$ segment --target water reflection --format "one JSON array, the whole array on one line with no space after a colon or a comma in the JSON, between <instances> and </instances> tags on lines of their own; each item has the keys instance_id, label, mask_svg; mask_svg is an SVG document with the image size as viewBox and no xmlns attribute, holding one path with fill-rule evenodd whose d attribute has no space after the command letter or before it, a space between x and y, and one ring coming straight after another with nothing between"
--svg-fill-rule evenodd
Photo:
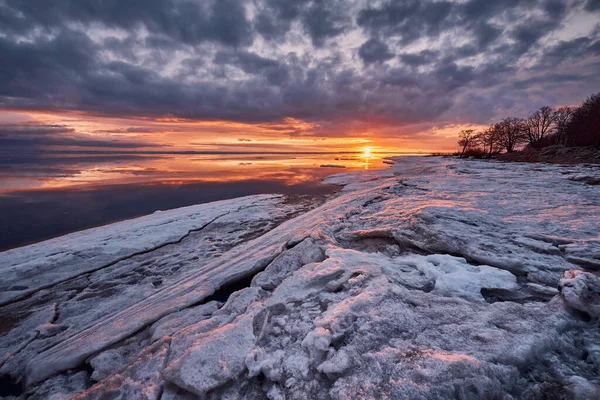
<instances>
[{"instance_id":1,"label":"water reflection","mask_svg":"<svg viewBox=\"0 0 600 400\"><path fill-rule=\"evenodd\" d=\"M295 154L220 154L181 153L177 154L143 154L62 152L51 154L0 154L0 227L0 251L82 229L151 213L156 211L253 194L272 193L321 197L334 191L337 187L319 184L324 177L332 174L362 169L383 168L382 154L365 153Z\"/></svg>"},{"instance_id":2,"label":"water reflection","mask_svg":"<svg viewBox=\"0 0 600 400\"><path fill-rule=\"evenodd\" d=\"M8 192L37 189L49 189L116 184L149 183L175 184L209 182L231 182L255 179L279 180L289 185L312 181L337 172L342 168L349 170L380 168L384 166L382 159L383 155L374 155L366 148L364 154L323 154L300 154L296 153L284 154L116 154L107 153L97 154L66 153L46 154L39 156L34 154L0 155L0 192Z\"/></svg>"}]
</instances>

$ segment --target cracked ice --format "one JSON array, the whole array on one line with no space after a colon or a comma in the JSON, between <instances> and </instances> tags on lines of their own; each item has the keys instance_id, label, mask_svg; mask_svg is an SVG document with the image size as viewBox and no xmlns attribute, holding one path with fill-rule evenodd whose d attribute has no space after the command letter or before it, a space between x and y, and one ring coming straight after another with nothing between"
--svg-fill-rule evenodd
<instances>
[{"instance_id":1,"label":"cracked ice","mask_svg":"<svg viewBox=\"0 0 600 400\"><path fill-rule=\"evenodd\" d=\"M2 284L0 319L0 375L23 384L22 398L130 398L299 399L312 398L477 399L600 398L600 279L600 189L576 177L598 175L598 167L507 163L405 156L386 170L334 175L327 182L344 185L343 191L316 208L284 202L282 196L255 196L168 211L0 253ZM231 284L246 279L247 286L234 291Z\"/></svg>"}]
</instances>

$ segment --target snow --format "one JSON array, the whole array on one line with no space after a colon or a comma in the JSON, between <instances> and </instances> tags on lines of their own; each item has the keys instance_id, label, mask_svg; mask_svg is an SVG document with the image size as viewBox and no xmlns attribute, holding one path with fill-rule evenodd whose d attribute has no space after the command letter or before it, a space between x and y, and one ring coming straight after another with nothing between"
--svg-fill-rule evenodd
<instances>
[{"instance_id":1,"label":"snow","mask_svg":"<svg viewBox=\"0 0 600 400\"><path fill-rule=\"evenodd\" d=\"M387 170L333 175L326 182L345 185L336 197L313 209L289 205L279 196L255 196L167 212L75 234L0 254L4 291L0 317L21 316L0 331L0 372L26 384L25 396L43 398L51 395L92 399L110 396L125 398L259 398L282 399L327 398L392 398L405 399L456 398L600 398L600 307L600 236L600 187L572 177L598 176L597 167L489 162L428 157L401 157ZM229 283L249 280L226 298ZM54 254L68 241L71 253ZM19 284L28 288L5 291Z\"/></svg>"},{"instance_id":2,"label":"snow","mask_svg":"<svg viewBox=\"0 0 600 400\"><path fill-rule=\"evenodd\" d=\"M199 230L218 219L241 210L252 210L258 220L268 207L271 213L276 205L283 200L281 196L261 195L192 206L166 211L158 211L150 215L70 234L32 245L10 250L0 253L0 274L3 278L0 288L0 305L2 305L78 275L96 270L143 252L152 250L170 243L177 243L193 231Z\"/></svg>"},{"instance_id":3,"label":"snow","mask_svg":"<svg viewBox=\"0 0 600 400\"><path fill-rule=\"evenodd\" d=\"M481 289L498 289L510 291L515 291L519 289L516 279L516 276L508 271L488 266L476 266L468 264L464 258L458 258L446 255L441 255L437 254L424 257L415 257L414 262L417 269L428 279L434 282L434 287L433 292L443 296L457 296L472 300L485 300L481 294Z\"/></svg>"}]
</instances>

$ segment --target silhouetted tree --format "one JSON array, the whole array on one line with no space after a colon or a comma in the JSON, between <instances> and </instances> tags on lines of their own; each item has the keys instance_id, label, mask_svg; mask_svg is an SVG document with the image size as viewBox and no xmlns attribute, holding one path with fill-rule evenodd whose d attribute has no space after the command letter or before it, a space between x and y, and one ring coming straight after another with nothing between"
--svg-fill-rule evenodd
<instances>
[{"instance_id":1,"label":"silhouetted tree","mask_svg":"<svg viewBox=\"0 0 600 400\"><path fill-rule=\"evenodd\" d=\"M458 144L462 147L461 156L464 156L467 149L475 145L477 141L475 130L471 129L461 130L458 135L459 139Z\"/></svg>"},{"instance_id":2,"label":"silhouetted tree","mask_svg":"<svg viewBox=\"0 0 600 400\"><path fill-rule=\"evenodd\" d=\"M490 155L496 154L501 152L502 146L500 142L501 134L500 129L495 125L491 126L477 135L480 137L480 141L483 146L483 153Z\"/></svg>"},{"instance_id":3,"label":"silhouetted tree","mask_svg":"<svg viewBox=\"0 0 600 400\"><path fill-rule=\"evenodd\" d=\"M587 98L584 102L573 114L570 122L567 126L565 131L566 135L566 142L567 146L594 146L600 149L600 92Z\"/></svg>"},{"instance_id":4,"label":"silhouetted tree","mask_svg":"<svg viewBox=\"0 0 600 400\"><path fill-rule=\"evenodd\" d=\"M555 144L565 144L566 138L566 132L567 128L571 121L576 109L568 106L563 106L565 107L560 107L555 110L553 116L554 130Z\"/></svg>"},{"instance_id":5,"label":"silhouetted tree","mask_svg":"<svg viewBox=\"0 0 600 400\"><path fill-rule=\"evenodd\" d=\"M494 125L494 129L498 130L500 136L499 139L502 146L509 153L513 152L516 148L527 141L527 138L525 130L525 124L524 120L517 118L506 118L499 123Z\"/></svg>"},{"instance_id":6,"label":"silhouetted tree","mask_svg":"<svg viewBox=\"0 0 600 400\"><path fill-rule=\"evenodd\" d=\"M536 148L541 141L550 133L554 119L554 111L552 107L544 106L532 114L525 122L524 126L528 141L532 147Z\"/></svg>"},{"instance_id":7,"label":"silhouetted tree","mask_svg":"<svg viewBox=\"0 0 600 400\"><path fill-rule=\"evenodd\" d=\"M525 120L518 118L506 118L482 131L476 132L472 129L460 131L458 144L462 147L461 156L465 157L469 156L480 157L500 153L503 148L509 154L527 142L531 147L538 148L558 144L563 144L570 147L577 146L594 146L600 149L600 93L589 96L580 107L576 108L566 106L555 109L547 106L542 107Z\"/></svg>"}]
</instances>

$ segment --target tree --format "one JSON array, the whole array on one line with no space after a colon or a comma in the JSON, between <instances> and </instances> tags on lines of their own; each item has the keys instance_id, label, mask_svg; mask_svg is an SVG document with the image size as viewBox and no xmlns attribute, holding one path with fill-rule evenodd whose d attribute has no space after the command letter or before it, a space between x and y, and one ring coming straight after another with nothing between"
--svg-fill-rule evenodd
<instances>
[{"instance_id":1,"label":"tree","mask_svg":"<svg viewBox=\"0 0 600 400\"><path fill-rule=\"evenodd\" d=\"M556 144L565 144L566 138L566 132L567 128L571 121L576 109L572 107L564 106L565 107L560 107L555 110L553 116L554 128L554 132L555 140Z\"/></svg>"},{"instance_id":2,"label":"tree","mask_svg":"<svg viewBox=\"0 0 600 400\"><path fill-rule=\"evenodd\" d=\"M600 149L600 92L587 98L581 106L575 110L569 123L565 131L566 135L566 142L567 146L594 146Z\"/></svg>"},{"instance_id":3,"label":"tree","mask_svg":"<svg viewBox=\"0 0 600 400\"><path fill-rule=\"evenodd\" d=\"M527 141L525 126L525 122L521 119L517 118L506 118L499 123L494 125L494 127L499 133L499 141L502 147L509 153L513 152L517 147Z\"/></svg>"},{"instance_id":4,"label":"tree","mask_svg":"<svg viewBox=\"0 0 600 400\"><path fill-rule=\"evenodd\" d=\"M496 125L492 125L485 130L479 133L478 135L483 146L483 152L486 154L491 155L499 153L502 149L500 142L501 133Z\"/></svg>"},{"instance_id":5,"label":"tree","mask_svg":"<svg viewBox=\"0 0 600 400\"><path fill-rule=\"evenodd\" d=\"M526 120L524 125L528 140L531 146L535 148L538 147L538 143L547 135L551 132L551 128L554 120L554 111L552 107L544 106L535 112Z\"/></svg>"},{"instance_id":6,"label":"tree","mask_svg":"<svg viewBox=\"0 0 600 400\"><path fill-rule=\"evenodd\" d=\"M464 155L467 149L475 145L475 143L477 140L476 133L475 135L475 130L471 129L466 129L468 130L461 130L458 135L459 139L458 144L462 147L461 156L465 156Z\"/></svg>"}]
</instances>

